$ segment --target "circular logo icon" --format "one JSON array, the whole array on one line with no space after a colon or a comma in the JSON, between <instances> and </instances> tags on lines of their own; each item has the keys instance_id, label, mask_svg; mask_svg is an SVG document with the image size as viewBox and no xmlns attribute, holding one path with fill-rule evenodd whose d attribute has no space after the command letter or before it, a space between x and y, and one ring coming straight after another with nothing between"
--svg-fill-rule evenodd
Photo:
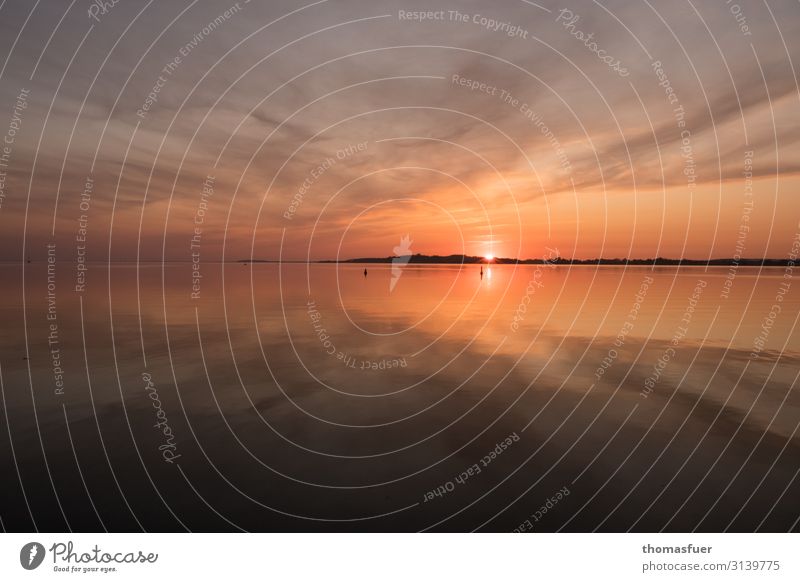
<instances>
[{"instance_id":1,"label":"circular logo icon","mask_svg":"<svg viewBox=\"0 0 800 582\"><path fill-rule=\"evenodd\" d=\"M23 546L20 552L20 562L23 568L27 570L32 570L41 565L45 557L45 549L42 544L35 542L30 542Z\"/></svg>"}]
</instances>

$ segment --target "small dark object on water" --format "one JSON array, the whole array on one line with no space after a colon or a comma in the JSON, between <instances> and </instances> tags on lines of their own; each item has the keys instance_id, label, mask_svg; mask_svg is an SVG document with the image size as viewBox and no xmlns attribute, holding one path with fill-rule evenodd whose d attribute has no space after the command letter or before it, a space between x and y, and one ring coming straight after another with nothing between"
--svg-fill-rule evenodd
<instances>
[{"instance_id":1,"label":"small dark object on water","mask_svg":"<svg viewBox=\"0 0 800 582\"><path fill-rule=\"evenodd\" d=\"M365 278L367 275L367 269L365 268L363 273Z\"/></svg>"}]
</instances>

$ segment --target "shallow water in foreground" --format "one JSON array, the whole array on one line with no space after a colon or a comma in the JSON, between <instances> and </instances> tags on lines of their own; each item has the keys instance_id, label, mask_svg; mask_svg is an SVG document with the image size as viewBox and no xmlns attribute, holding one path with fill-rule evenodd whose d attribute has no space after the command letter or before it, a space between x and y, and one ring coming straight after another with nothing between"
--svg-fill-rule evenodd
<instances>
[{"instance_id":1,"label":"shallow water in foreground","mask_svg":"<svg viewBox=\"0 0 800 582\"><path fill-rule=\"evenodd\" d=\"M0 353L4 411L0 443L6 479L1 514L9 530L183 530L511 530L522 527L536 531L797 530L800 400L793 388L798 375L800 294L781 269L569 267L492 265L480 276L478 265L368 266L327 264L205 264L193 299L191 264L89 266L85 291L76 294L74 273L58 270L48 299L47 265L33 263L23 266L0 265L2 293Z\"/></svg>"}]
</instances>

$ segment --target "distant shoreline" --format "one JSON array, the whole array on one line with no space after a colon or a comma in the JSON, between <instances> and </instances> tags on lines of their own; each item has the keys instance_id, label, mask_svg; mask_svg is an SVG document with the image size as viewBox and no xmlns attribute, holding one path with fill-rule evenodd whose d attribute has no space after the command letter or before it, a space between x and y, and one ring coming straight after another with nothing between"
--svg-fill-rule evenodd
<instances>
[{"instance_id":1,"label":"distant shoreline","mask_svg":"<svg viewBox=\"0 0 800 582\"><path fill-rule=\"evenodd\" d=\"M704 259L674 259L661 257L641 259L600 258L590 259L571 259L559 257L551 259L534 259L494 258L490 261L484 257L464 255L446 255L448 256L415 254L413 255L382 257L366 257L349 259L308 261L308 263L337 264L390 264L401 258L403 264L450 264L541 265L545 264L562 265L652 266L723 266L766 267L784 267L796 264L792 259L752 258L732 259L734 258ZM295 262L306 263L306 261L291 261L243 259L239 263L266 263Z\"/></svg>"},{"instance_id":2,"label":"distant shoreline","mask_svg":"<svg viewBox=\"0 0 800 582\"><path fill-rule=\"evenodd\" d=\"M541 265L545 264L571 266L665 266L734 267L787 267L796 265L797 260L767 258L761 259L745 258L737 260L732 258L706 259L674 259L661 257L642 259L569 259L565 258L545 259L527 259L495 258L490 261L484 257L456 255L444 256L430 255L410 255L408 262L402 260L402 264L435 265L447 264L452 265ZM217 260L206 261L206 264L380 264L393 264L394 260L403 257L359 258L336 260L313 260L235 259L223 261ZM188 260L169 259L171 260L122 260L104 261L90 260L85 263L96 265L154 265L192 263ZM0 260L0 265L24 265L29 261L15 260ZM44 259L33 259L30 264L47 263Z\"/></svg>"}]
</instances>

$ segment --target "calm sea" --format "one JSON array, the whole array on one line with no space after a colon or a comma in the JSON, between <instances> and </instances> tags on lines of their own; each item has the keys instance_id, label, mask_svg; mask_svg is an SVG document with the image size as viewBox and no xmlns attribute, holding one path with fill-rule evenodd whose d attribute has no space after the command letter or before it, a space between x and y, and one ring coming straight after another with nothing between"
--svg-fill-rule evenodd
<instances>
[{"instance_id":1,"label":"calm sea","mask_svg":"<svg viewBox=\"0 0 800 582\"><path fill-rule=\"evenodd\" d=\"M33 262L27 265L0 265L0 370L3 411L0 435L4 482L0 516L9 530L119 530L392 531L399 530L668 531L795 530L800 512L800 459L798 378L800 285L783 269L503 266L454 265L272 264L89 264L83 290L76 291L77 272Z\"/></svg>"}]
</instances>

